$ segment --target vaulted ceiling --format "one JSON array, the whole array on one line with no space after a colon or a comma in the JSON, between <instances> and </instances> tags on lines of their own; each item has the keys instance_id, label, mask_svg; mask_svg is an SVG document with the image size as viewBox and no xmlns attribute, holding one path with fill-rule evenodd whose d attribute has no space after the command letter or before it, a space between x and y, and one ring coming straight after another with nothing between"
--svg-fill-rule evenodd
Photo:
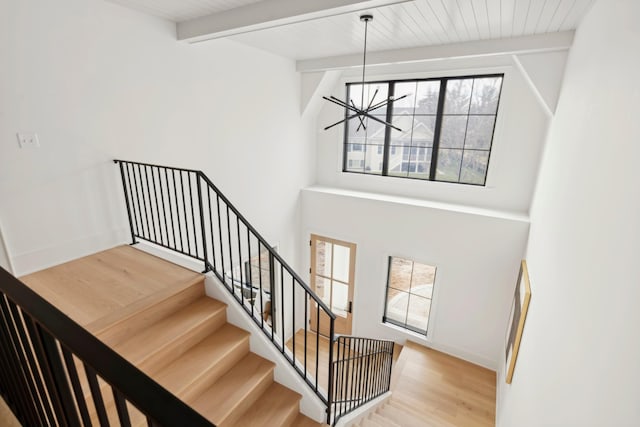
<instances>
[{"instance_id":1,"label":"vaulted ceiling","mask_svg":"<svg viewBox=\"0 0 640 427\"><path fill-rule=\"evenodd\" d=\"M349 9L334 7L340 0L296 0L302 2L327 4L326 13L300 15L300 19L273 21L273 25L254 27L248 25L226 36L239 41L281 55L299 60L353 54L362 50L364 28L358 17L364 11L373 13L374 19L369 28L368 46L370 51L377 51L495 39L507 39L531 35L562 32L575 29L594 0L436 0L344 1L355 5ZM179 29L201 24L204 19L223 21L229 17L255 15L258 20L260 16L269 15L270 5L277 7L287 1L278 0L108 0L131 8L176 22Z\"/></svg>"}]
</instances>

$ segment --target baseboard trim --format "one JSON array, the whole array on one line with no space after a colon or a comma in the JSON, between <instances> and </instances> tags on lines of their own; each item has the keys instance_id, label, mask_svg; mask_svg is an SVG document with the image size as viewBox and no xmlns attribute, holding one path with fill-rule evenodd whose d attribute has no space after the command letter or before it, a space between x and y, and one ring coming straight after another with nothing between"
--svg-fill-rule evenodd
<instances>
[{"instance_id":1,"label":"baseboard trim","mask_svg":"<svg viewBox=\"0 0 640 427\"><path fill-rule=\"evenodd\" d=\"M433 349L463 360L490 370L495 372L497 369L496 361L488 358L456 347L435 343L431 343L427 346Z\"/></svg>"},{"instance_id":2,"label":"baseboard trim","mask_svg":"<svg viewBox=\"0 0 640 427\"><path fill-rule=\"evenodd\" d=\"M64 242L44 248L16 255L12 257L14 271L14 275L19 277L57 265L122 244L126 241L128 235L126 229L111 229L100 233Z\"/></svg>"}]
</instances>

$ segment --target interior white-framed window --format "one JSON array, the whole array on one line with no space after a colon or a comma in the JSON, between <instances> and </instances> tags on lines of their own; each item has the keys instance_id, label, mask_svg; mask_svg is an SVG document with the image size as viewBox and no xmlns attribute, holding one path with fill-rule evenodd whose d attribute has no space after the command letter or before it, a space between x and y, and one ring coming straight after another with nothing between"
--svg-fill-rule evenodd
<instances>
[{"instance_id":1,"label":"interior white-framed window","mask_svg":"<svg viewBox=\"0 0 640 427\"><path fill-rule=\"evenodd\" d=\"M408 258L395 256L390 256L388 260L388 269L384 315L383 322L397 326L425 336L428 330L436 273L436 267L428 264L418 262Z\"/></svg>"},{"instance_id":2,"label":"interior white-framed window","mask_svg":"<svg viewBox=\"0 0 640 427\"><path fill-rule=\"evenodd\" d=\"M389 80L367 83L346 83L347 98L368 105L374 95L373 105L390 96L404 98L371 111L372 115L378 119L364 118L364 127L360 126L360 120L348 120L345 126L342 172L378 175L485 186L504 75L504 73L467 76L400 80ZM357 159L364 159L363 163L350 164L355 146L359 148ZM401 129L401 131L385 126L379 121L386 121Z\"/></svg>"}]
</instances>

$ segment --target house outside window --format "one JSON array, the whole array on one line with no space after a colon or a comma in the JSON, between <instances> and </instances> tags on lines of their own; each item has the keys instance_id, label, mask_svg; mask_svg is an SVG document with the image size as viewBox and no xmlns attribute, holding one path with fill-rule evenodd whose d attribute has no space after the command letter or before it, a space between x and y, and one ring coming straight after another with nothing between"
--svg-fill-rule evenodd
<instances>
[{"instance_id":1,"label":"house outside window","mask_svg":"<svg viewBox=\"0 0 640 427\"><path fill-rule=\"evenodd\" d=\"M387 284L387 290L383 322L395 325L423 335L427 334L436 271L436 267L414 261L410 259L391 256L389 260L389 264Z\"/></svg>"},{"instance_id":2,"label":"house outside window","mask_svg":"<svg viewBox=\"0 0 640 427\"><path fill-rule=\"evenodd\" d=\"M364 101L367 105L376 91L375 104L388 96L409 96L370 112L378 119L389 122L402 130L398 131L369 118L364 118L365 130L360 125L360 120L346 121L343 172L371 174L485 186L503 79L503 74L490 75L366 83L364 87ZM347 84L347 98L359 103L362 98L363 84ZM353 166L348 160L356 159L364 161Z\"/></svg>"}]
</instances>

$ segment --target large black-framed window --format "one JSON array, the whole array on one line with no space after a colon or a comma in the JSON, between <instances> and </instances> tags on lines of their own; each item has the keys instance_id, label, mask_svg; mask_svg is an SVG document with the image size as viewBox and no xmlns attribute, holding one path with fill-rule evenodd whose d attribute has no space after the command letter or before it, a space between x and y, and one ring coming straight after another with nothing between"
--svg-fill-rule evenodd
<instances>
[{"instance_id":1,"label":"large black-framed window","mask_svg":"<svg viewBox=\"0 0 640 427\"><path fill-rule=\"evenodd\" d=\"M389 256L387 284L383 322L395 325L423 335L427 334L430 313L436 274L436 267L406 258L394 256Z\"/></svg>"},{"instance_id":2,"label":"large black-framed window","mask_svg":"<svg viewBox=\"0 0 640 427\"><path fill-rule=\"evenodd\" d=\"M356 119L347 121L345 126L344 143L343 172L379 175L485 186L504 75L499 74L405 80L394 80L365 83L346 83L347 99L367 105L376 91L375 103L389 96L409 96L371 112L382 120L393 123L399 131L368 118L364 119L366 129L358 128L360 121Z\"/></svg>"}]
</instances>

